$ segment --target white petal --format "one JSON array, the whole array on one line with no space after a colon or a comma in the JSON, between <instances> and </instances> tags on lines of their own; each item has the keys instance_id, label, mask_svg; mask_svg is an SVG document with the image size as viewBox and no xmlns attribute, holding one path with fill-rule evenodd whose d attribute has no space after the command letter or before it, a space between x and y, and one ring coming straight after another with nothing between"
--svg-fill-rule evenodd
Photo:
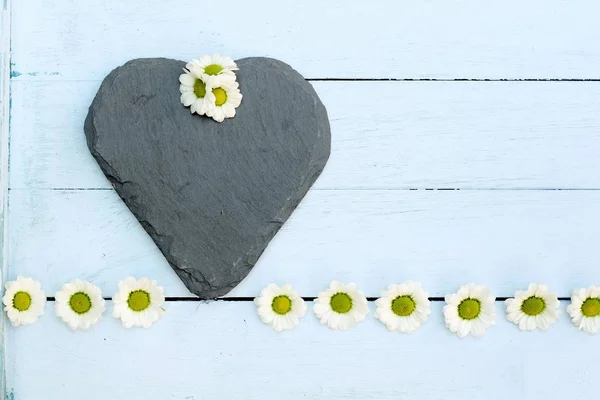
<instances>
[{"instance_id":1,"label":"white petal","mask_svg":"<svg viewBox=\"0 0 600 400\"><path fill-rule=\"evenodd\" d=\"M179 78L180 83L187 86L193 86L195 83L196 79L190 74L181 74Z\"/></svg>"},{"instance_id":2,"label":"white petal","mask_svg":"<svg viewBox=\"0 0 600 400\"><path fill-rule=\"evenodd\" d=\"M223 122L225 118L225 115L221 107L215 107L213 111L211 116L215 121L219 122Z\"/></svg>"},{"instance_id":3,"label":"white petal","mask_svg":"<svg viewBox=\"0 0 600 400\"><path fill-rule=\"evenodd\" d=\"M187 92L182 94L180 99L182 104L187 107L191 106L197 99L196 95L192 92Z\"/></svg>"},{"instance_id":4,"label":"white petal","mask_svg":"<svg viewBox=\"0 0 600 400\"><path fill-rule=\"evenodd\" d=\"M471 327L471 331L474 337L480 337L484 335L486 326L483 322L478 320L474 320Z\"/></svg>"},{"instance_id":5,"label":"white petal","mask_svg":"<svg viewBox=\"0 0 600 400\"><path fill-rule=\"evenodd\" d=\"M340 314L334 312L330 312L327 316L326 321L329 327L330 328L335 330L340 328L341 320Z\"/></svg>"},{"instance_id":6,"label":"white petal","mask_svg":"<svg viewBox=\"0 0 600 400\"><path fill-rule=\"evenodd\" d=\"M523 318L520 324L524 324L523 325L525 329L523 330L531 331L536 329L536 324L535 317L531 316L525 316L527 317Z\"/></svg>"},{"instance_id":7,"label":"white petal","mask_svg":"<svg viewBox=\"0 0 600 400\"><path fill-rule=\"evenodd\" d=\"M459 337L463 338L467 336L470 332L471 328L471 323L467 321L463 320L462 319L459 325L457 333Z\"/></svg>"},{"instance_id":8,"label":"white petal","mask_svg":"<svg viewBox=\"0 0 600 400\"><path fill-rule=\"evenodd\" d=\"M542 330L546 330L548 329L550 325L546 318L543 314L541 314L535 317L535 322L537 327Z\"/></svg>"},{"instance_id":9,"label":"white petal","mask_svg":"<svg viewBox=\"0 0 600 400\"><path fill-rule=\"evenodd\" d=\"M222 108L224 116L227 118L231 118L235 117L236 113L236 111L234 107L230 104L225 104L220 108Z\"/></svg>"}]
</instances>

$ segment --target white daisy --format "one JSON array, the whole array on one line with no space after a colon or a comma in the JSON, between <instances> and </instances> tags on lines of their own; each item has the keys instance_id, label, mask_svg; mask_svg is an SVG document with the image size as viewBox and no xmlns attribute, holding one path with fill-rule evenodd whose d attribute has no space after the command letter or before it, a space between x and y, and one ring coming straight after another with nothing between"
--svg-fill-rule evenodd
<instances>
[{"instance_id":1,"label":"white daisy","mask_svg":"<svg viewBox=\"0 0 600 400\"><path fill-rule=\"evenodd\" d=\"M465 338L469 333L476 337L483 336L487 328L494 325L496 316L495 305L495 298L487 287L481 285L471 284L461 286L457 293L445 296L445 300L447 304L444 308L445 323L447 327L461 338Z\"/></svg>"},{"instance_id":2,"label":"white daisy","mask_svg":"<svg viewBox=\"0 0 600 400\"><path fill-rule=\"evenodd\" d=\"M164 309L161 307L165 300L164 291L162 287L158 286L156 281L143 278L137 280L132 277L128 277L123 281L119 281L119 290L113 297L113 317L122 319L122 325L127 328L134 327L141 327L148 328L163 315Z\"/></svg>"},{"instance_id":3,"label":"white daisy","mask_svg":"<svg viewBox=\"0 0 600 400\"><path fill-rule=\"evenodd\" d=\"M375 317L385 324L390 331L398 331L404 333L411 333L417 330L427 319L430 312L430 302L428 298L428 294L424 291L419 283L409 281L402 284L395 284L389 285L388 290L382 292L381 296L376 302L377 308L375 313Z\"/></svg>"},{"instance_id":4,"label":"white daisy","mask_svg":"<svg viewBox=\"0 0 600 400\"><path fill-rule=\"evenodd\" d=\"M218 54L211 55L213 56L207 55L201 56L198 61L195 59L186 64L186 68L212 87L217 87L223 84L235 81L236 77L234 71L239 69L234 61L230 58L226 56L222 56Z\"/></svg>"},{"instance_id":5,"label":"white daisy","mask_svg":"<svg viewBox=\"0 0 600 400\"><path fill-rule=\"evenodd\" d=\"M327 324L331 329L344 331L350 328L359 322L364 320L369 311L367 300L363 293L357 289L355 283L344 284L337 281L332 281L328 289L318 294L318 296L315 300L314 311L322 324Z\"/></svg>"},{"instance_id":6,"label":"white daisy","mask_svg":"<svg viewBox=\"0 0 600 400\"><path fill-rule=\"evenodd\" d=\"M559 302L556 294L549 291L546 285L531 283L526 291L516 291L515 298L507 299L505 303L507 307L507 319L519 326L520 330L525 331L531 331L536 329L547 330L557 320L559 312L558 310Z\"/></svg>"},{"instance_id":7,"label":"white daisy","mask_svg":"<svg viewBox=\"0 0 600 400\"><path fill-rule=\"evenodd\" d=\"M3 297L4 309L13 326L25 325L35 323L44 312L46 300L46 296L41 287L40 283L35 281L30 278L26 278L19 276L16 281L10 281L5 284L5 293Z\"/></svg>"},{"instance_id":8,"label":"white daisy","mask_svg":"<svg viewBox=\"0 0 600 400\"><path fill-rule=\"evenodd\" d=\"M102 297L100 288L84 280L75 279L70 282L63 285L60 291L56 293L55 311L58 316L73 329L87 329L96 323L100 320L105 309L105 301Z\"/></svg>"},{"instance_id":9,"label":"white daisy","mask_svg":"<svg viewBox=\"0 0 600 400\"><path fill-rule=\"evenodd\" d=\"M582 288L573 290L571 298L571 304L566 308L571 317L573 324L579 329L589 333L594 334L600 331L600 287L596 286L591 286L586 289Z\"/></svg>"},{"instance_id":10,"label":"white daisy","mask_svg":"<svg viewBox=\"0 0 600 400\"><path fill-rule=\"evenodd\" d=\"M184 74L180 75L179 80L181 84L179 89L181 94L180 100L183 105L190 108L191 114L196 113L199 115L205 115L208 109L213 107L215 102L215 98L210 86L205 83L200 76L192 71L184 69Z\"/></svg>"},{"instance_id":11,"label":"white daisy","mask_svg":"<svg viewBox=\"0 0 600 400\"><path fill-rule=\"evenodd\" d=\"M213 118L216 122L221 122L226 118L233 118L236 113L236 108L241 104L242 96L239 89L239 84L234 81L222 84L212 88L212 93L214 97L214 104L206 110L206 115Z\"/></svg>"},{"instance_id":12,"label":"white daisy","mask_svg":"<svg viewBox=\"0 0 600 400\"><path fill-rule=\"evenodd\" d=\"M299 320L305 315L307 308L304 301L300 296L297 291L294 290L290 284L283 285L281 288L273 284L269 284L254 301L258 308L257 310L260 317L263 322L272 326L275 331L290 330L294 328L299 324Z\"/></svg>"}]
</instances>

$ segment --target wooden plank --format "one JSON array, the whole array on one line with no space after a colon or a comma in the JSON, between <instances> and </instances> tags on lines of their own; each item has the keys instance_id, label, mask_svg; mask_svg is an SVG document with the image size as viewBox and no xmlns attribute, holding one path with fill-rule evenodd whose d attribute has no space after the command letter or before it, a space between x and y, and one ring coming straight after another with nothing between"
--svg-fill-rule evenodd
<instances>
[{"instance_id":1,"label":"wooden plank","mask_svg":"<svg viewBox=\"0 0 600 400\"><path fill-rule=\"evenodd\" d=\"M600 254L597 250L600 233L600 191L383 191L311 191L271 243L252 272L230 295L235 296L255 296L268 282L291 283L305 296L314 296L334 279L356 282L369 296L377 296L388 284L409 279L421 281L432 296L442 296L471 281L489 285L498 296L509 296L532 281L546 283L562 296L569 296L573 287L600 283ZM113 191L47 191L11 190L10 195L10 277L21 274L39 279L49 295L75 276L90 280L101 286L105 295L112 296L118 281L128 275L149 276L160 281L169 297L189 295L150 239Z\"/></svg>"},{"instance_id":2,"label":"wooden plank","mask_svg":"<svg viewBox=\"0 0 600 400\"><path fill-rule=\"evenodd\" d=\"M445 1L441 0L411 2L410 6L393 0L381 0L370 8L358 1L268 0L258 1L231 0L227 4L226 18L221 3L205 4L196 15L198 5L195 0L164 1L157 0L111 1L64 1L29 0L17 2L14 9L14 74L16 79L100 79L117 65L135 57L162 56L188 60L206 52L219 52L236 58L261 55L278 58L292 65L308 78L599 78L597 66L600 62L600 32L596 22L600 6L595 0L570 1L548 0L485 2L474 0Z\"/></svg>"},{"instance_id":3,"label":"wooden plank","mask_svg":"<svg viewBox=\"0 0 600 400\"><path fill-rule=\"evenodd\" d=\"M561 302L562 317L548 332L520 332L516 326L505 320L503 303L496 303L498 321L481 339L459 339L444 327L441 302L434 303L429 321L412 335L390 333L373 317L374 303L366 321L346 332L332 331L321 325L312 313L312 302L306 317L294 331L277 334L259 320L251 302L182 303L168 303L166 315L149 330L125 329L109 315L89 332L73 332L54 315L52 303L47 306L47 312L37 324L28 327L8 330L8 387L18 400L39 400L47 397L78 400L84 392L87 400L124 399L244 399L251 400L323 398L332 399L485 399L494 400L538 398L569 399L576 393L578 398L594 398L597 392L597 381L594 374L600 354L595 337L576 330L571 324L565 312L566 302Z\"/></svg>"},{"instance_id":4,"label":"wooden plank","mask_svg":"<svg viewBox=\"0 0 600 400\"><path fill-rule=\"evenodd\" d=\"M316 189L456 188L600 188L600 114L600 83L566 82L313 82L328 109L332 130L332 153L327 167L315 185ZM11 139L11 188L106 188L110 186L86 148L83 126L88 107L98 87L99 82L14 82L13 111L14 134Z\"/></svg>"}]
</instances>

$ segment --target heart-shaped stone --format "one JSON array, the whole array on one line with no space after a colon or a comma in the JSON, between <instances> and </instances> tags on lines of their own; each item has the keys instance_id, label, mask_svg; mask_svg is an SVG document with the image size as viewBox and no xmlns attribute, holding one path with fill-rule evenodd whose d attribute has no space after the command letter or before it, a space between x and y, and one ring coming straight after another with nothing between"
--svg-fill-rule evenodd
<instances>
[{"instance_id":1,"label":"heart-shaped stone","mask_svg":"<svg viewBox=\"0 0 600 400\"><path fill-rule=\"evenodd\" d=\"M237 61L239 69L236 73L243 99L236 116L221 123L193 114L180 103L179 78L185 62L160 58L133 60L114 70L105 78L90 108L85 123L85 132L89 149L120 196L152 238L189 290L202 298L214 298L228 293L249 273L273 237L285 222L322 171L330 154L330 129L326 110L313 88L302 76L285 63L269 58L248 58Z\"/></svg>"}]
</instances>

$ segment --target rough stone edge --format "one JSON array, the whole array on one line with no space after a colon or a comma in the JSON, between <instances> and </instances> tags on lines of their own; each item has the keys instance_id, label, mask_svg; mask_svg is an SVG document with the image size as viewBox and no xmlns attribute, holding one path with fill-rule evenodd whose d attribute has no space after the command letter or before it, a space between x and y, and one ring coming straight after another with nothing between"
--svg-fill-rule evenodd
<instances>
[{"instance_id":1,"label":"rough stone edge","mask_svg":"<svg viewBox=\"0 0 600 400\"><path fill-rule=\"evenodd\" d=\"M170 245L164 240L165 236L160 234L149 221L145 220L138 206L129 199L124 196L123 187L129 181L123 181L112 167L96 150L97 136L94 121L94 116L93 109L96 104L103 101L102 94L102 86L111 84L117 79L122 68L132 63L143 62L162 59L172 61L180 62L180 61L163 58L142 58L131 60L121 66L117 67L110 72L102 82L88 110L88 113L84 122L84 131L88 148L92 155L111 184L127 208L134 216L138 222L150 237L167 262L176 274L184 273L187 277L192 276L183 269L176 265L168 254ZM163 252L156 242L160 242L163 248L168 249ZM182 281L185 286L193 293L197 294L190 288ZM207 281L203 286L209 286Z\"/></svg>"},{"instance_id":2,"label":"rough stone edge","mask_svg":"<svg viewBox=\"0 0 600 400\"><path fill-rule=\"evenodd\" d=\"M199 292L182 281L188 290L203 299L213 299L225 295L239 285L249 274L277 233L295 210L324 169L330 155L331 145L331 138L330 125L326 109L320 98L309 82L307 88L315 101L314 105L317 111L317 118L323 118L327 125L321 134L324 138L325 147L314 146L308 174L296 192L281 209L288 209L275 218L274 227L259 235L264 239L259 247L264 248L260 251L253 251L258 255L246 260L242 259L243 269L247 271L240 282L229 285L214 287L205 279L200 280L197 275L203 275L197 271L193 274L175 264L167 251L162 251L156 243L160 242L167 250L170 245L165 242L165 235L160 234L149 222L143 219L137 207L125 202L126 198L122 194L122 186L128 183L123 181L112 167L95 149L97 140L93 109L95 104L102 101L101 88L113 82L119 75L121 68L133 63L157 60L166 60L180 63L185 66L185 61L166 58L137 58L129 61L111 71L102 82L89 108L84 124L84 131L88 148L92 155L119 196L136 219L153 240L171 267L181 279L181 275L185 275L189 282L193 282L200 286L210 289ZM265 57L248 57L235 61L243 64L244 61L259 59L268 61L294 79L306 79L289 65L279 60Z\"/></svg>"},{"instance_id":3,"label":"rough stone edge","mask_svg":"<svg viewBox=\"0 0 600 400\"><path fill-rule=\"evenodd\" d=\"M287 211L279 214L273 222L277 228L270 229L266 236L262 236L265 240L261 243L262 251L256 252L257 256L247 260L241 260L246 263L246 267L250 269L249 274L274 237L296 209L314 183L322 173L330 156L331 142L330 124L326 109L320 98L310 83L305 87L314 100L314 104L317 112L316 119L323 119L326 124L324 131L319 134L324 138L325 146L321 148L316 144L313 148L312 157L308 174L295 193L295 196L290 197L287 203L282 206L282 210L287 208ZM294 79L300 79L305 81L305 78L288 64L276 59L264 57L247 57L235 62L242 65L244 61L257 59L269 61L276 68L281 68L282 72Z\"/></svg>"}]
</instances>

